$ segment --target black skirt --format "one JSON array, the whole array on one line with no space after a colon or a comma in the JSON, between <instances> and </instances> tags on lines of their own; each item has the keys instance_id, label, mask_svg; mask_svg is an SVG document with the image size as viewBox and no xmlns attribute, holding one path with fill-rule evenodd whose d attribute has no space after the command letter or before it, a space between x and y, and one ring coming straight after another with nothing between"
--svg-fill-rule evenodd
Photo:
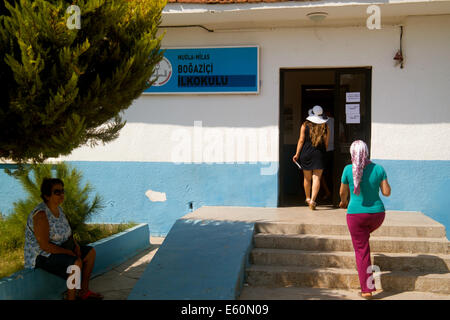
<instances>
[{"instance_id":1,"label":"black skirt","mask_svg":"<svg viewBox=\"0 0 450 320\"><path fill-rule=\"evenodd\" d=\"M300 164L304 170L314 170L325 169L326 165L326 150L324 145L322 144L316 147L313 146L309 135L309 128L310 127L306 126L305 133L305 140L300 153L299 158Z\"/></svg>"},{"instance_id":2,"label":"black skirt","mask_svg":"<svg viewBox=\"0 0 450 320\"><path fill-rule=\"evenodd\" d=\"M69 275L67 272L67 268L75 263L78 257L64 254L52 254L48 257L38 255L35 262L35 268L40 268L48 272L56 275L66 280ZM93 247L89 246L80 245L81 259L84 259Z\"/></svg>"},{"instance_id":3,"label":"black skirt","mask_svg":"<svg viewBox=\"0 0 450 320\"><path fill-rule=\"evenodd\" d=\"M326 165L325 152L317 148L315 148L311 146L312 147L302 147L302 148L299 159L300 160L300 164L304 170L314 170L325 169Z\"/></svg>"}]
</instances>

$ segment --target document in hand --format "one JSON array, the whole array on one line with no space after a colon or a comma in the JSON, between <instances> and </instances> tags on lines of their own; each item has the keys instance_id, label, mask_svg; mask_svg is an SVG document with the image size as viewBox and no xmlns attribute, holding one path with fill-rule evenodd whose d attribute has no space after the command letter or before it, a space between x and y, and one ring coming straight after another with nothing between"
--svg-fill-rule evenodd
<instances>
[{"instance_id":1,"label":"document in hand","mask_svg":"<svg viewBox=\"0 0 450 320\"><path fill-rule=\"evenodd\" d=\"M302 168L298 162L296 160L295 163L299 168L299 169L303 169Z\"/></svg>"}]
</instances>

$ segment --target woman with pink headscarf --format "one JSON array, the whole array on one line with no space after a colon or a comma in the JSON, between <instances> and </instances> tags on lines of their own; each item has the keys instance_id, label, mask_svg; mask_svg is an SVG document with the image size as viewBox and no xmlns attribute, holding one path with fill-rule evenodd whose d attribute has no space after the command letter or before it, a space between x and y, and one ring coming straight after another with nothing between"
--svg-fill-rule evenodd
<instances>
[{"instance_id":1,"label":"woman with pink headscarf","mask_svg":"<svg viewBox=\"0 0 450 320\"><path fill-rule=\"evenodd\" d=\"M340 194L341 201L340 208L347 208L347 224L350 232L355 253L356 261L361 288L361 297L368 298L372 297L372 292L376 290L373 281L369 280L372 273L369 240L371 233L380 227L385 217L385 209L379 195L380 188L383 196L389 196L391 191L384 168L382 166L375 164L369 160L369 154L367 145L361 139L353 142L350 148L352 163L344 168L341 181ZM348 197L350 193L350 202L348 202Z\"/></svg>"}]
</instances>

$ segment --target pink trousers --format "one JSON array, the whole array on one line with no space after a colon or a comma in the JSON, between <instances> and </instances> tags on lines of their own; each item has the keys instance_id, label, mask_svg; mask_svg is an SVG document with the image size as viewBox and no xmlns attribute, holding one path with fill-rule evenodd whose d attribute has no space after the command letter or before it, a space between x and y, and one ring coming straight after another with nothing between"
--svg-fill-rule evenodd
<instances>
[{"instance_id":1,"label":"pink trousers","mask_svg":"<svg viewBox=\"0 0 450 320\"><path fill-rule=\"evenodd\" d=\"M347 223L351 236L353 245L355 252L356 262L361 289L361 292L368 293L376 290L373 280L371 285L366 282L372 274L372 272L367 272L370 265L371 267L370 247L369 242L370 234L382 225L385 217L385 212L381 212L379 213L375 213L347 214Z\"/></svg>"}]
</instances>

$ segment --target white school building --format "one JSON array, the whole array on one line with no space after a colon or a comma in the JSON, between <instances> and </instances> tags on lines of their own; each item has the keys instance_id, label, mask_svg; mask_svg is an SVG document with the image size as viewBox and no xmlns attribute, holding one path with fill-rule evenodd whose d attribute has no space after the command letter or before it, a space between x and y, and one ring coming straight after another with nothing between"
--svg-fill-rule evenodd
<instances>
[{"instance_id":1,"label":"white school building","mask_svg":"<svg viewBox=\"0 0 450 320\"><path fill-rule=\"evenodd\" d=\"M303 205L304 197L301 172L293 163L300 126L312 106L320 105L334 117L334 141L333 160L326 172L327 183L334 195L329 202L318 200L318 204L337 204L342 167L350 161L349 146L356 139L363 139L369 146L371 160L385 168L392 190L390 198L381 197L387 210L420 211L450 229L450 1L253 1L170 0L164 10L160 31L165 33L162 45L167 54L157 71L157 86L144 92L123 115L127 123L116 140L104 146L78 148L69 156L61 158L82 171L85 178L105 200L106 207L92 222L116 223L129 221L149 223L151 235L166 235L177 219L202 206L278 207ZM25 196L16 181L1 172L1 212L6 213L12 209L12 203Z\"/></svg>"}]
</instances>

